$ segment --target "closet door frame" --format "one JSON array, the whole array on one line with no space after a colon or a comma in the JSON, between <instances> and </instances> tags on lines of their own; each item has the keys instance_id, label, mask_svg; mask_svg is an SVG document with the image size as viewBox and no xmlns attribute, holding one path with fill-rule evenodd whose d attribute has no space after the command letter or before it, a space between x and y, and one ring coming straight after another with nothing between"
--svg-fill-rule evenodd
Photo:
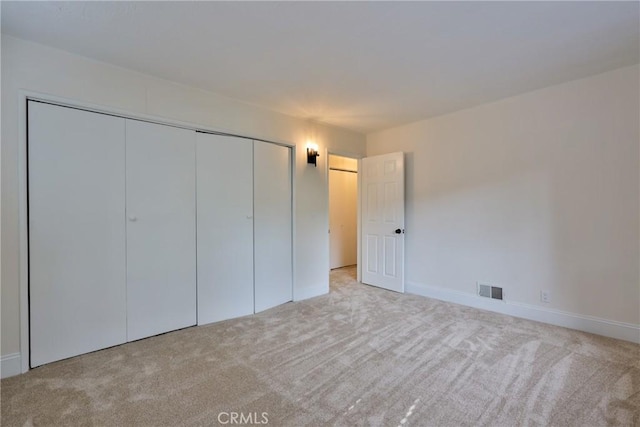
<instances>
[{"instance_id":1,"label":"closet door frame","mask_svg":"<svg viewBox=\"0 0 640 427\"><path fill-rule=\"evenodd\" d=\"M15 365L19 364L19 372L11 373L24 373L30 370L30 338L29 275L28 199L28 158L27 154L28 136L28 120L27 107L28 101L36 101L98 113L113 115L127 119L131 119L172 126L191 130L235 136L285 146L291 149L292 225L292 275L293 301L304 298L304 294L297 295L296 286L296 167L298 156L306 156L305 152L299 153L295 143L281 140L267 140L258 135L245 134L239 135L222 128L196 125L192 123L151 115L132 112L124 109L76 100L25 89L18 89L18 227L19 253L19 316L20 354L9 355L16 358ZM306 167L306 157L300 159L301 167Z\"/></svg>"}]
</instances>

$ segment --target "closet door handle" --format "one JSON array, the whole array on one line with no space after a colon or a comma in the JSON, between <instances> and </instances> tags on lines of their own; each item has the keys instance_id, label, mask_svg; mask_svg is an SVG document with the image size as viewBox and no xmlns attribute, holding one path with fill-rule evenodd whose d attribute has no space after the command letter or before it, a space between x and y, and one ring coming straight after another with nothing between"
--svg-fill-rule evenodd
<instances>
[{"instance_id":1,"label":"closet door handle","mask_svg":"<svg viewBox=\"0 0 640 427\"><path fill-rule=\"evenodd\" d=\"M137 217L133 215L130 215L128 218L130 222L135 222L137 221Z\"/></svg>"}]
</instances>

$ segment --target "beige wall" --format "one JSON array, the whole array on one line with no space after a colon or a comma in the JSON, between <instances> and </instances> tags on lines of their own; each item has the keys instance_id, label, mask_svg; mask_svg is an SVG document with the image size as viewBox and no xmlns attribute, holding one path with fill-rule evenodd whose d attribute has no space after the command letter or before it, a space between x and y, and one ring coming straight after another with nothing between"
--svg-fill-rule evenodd
<instances>
[{"instance_id":1,"label":"beige wall","mask_svg":"<svg viewBox=\"0 0 640 427\"><path fill-rule=\"evenodd\" d=\"M202 91L21 40L2 35L2 134L2 190L1 355L20 352L19 305L18 163L18 111L19 89L34 91L139 114L145 114L266 139L291 143L297 146L295 173L295 283L294 296L298 299L317 295L328 291L329 252L327 231L328 225L328 203L326 162L328 149L358 155L364 154L365 138L359 134L290 117ZM317 169L307 165L305 145L310 136L319 144L321 155Z\"/></svg>"},{"instance_id":2,"label":"beige wall","mask_svg":"<svg viewBox=\"0 0 640 427\"><path fill-rule=\"evenodd\" d=\"M404 150L407 162L406 191L406 277L409 284L475 294L477 281L503 286L507 300L551 309L638 325L640 320L639 241L639 68L632 66L443 116L372 134L367 136L367 156ZM551 290L551 304L540 303L540 290Z\"/></svg>"}]
</instances>

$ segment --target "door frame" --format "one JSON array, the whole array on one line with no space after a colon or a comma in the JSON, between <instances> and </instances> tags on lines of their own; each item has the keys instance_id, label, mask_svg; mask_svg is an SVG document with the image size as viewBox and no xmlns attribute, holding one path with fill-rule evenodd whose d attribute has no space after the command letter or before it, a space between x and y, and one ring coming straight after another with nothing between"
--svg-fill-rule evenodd
<instances>
[{"instance_id":1,"label":"door frame","mask_svg":"<svg viewBox=\"0 0 640 427\"><path fill-rule=\"evenodd\" d=\"M329 202L329 190L330 192L329 181L330 177L329 156L333 155L357 160L357 200L356 202L357 206L357 245L356 243L357 249L356 259L357 265L356 270L357 276L356 278L359 283L361 280L361 211L361 170L362 158L366 157L366 155L343 151L335 150L326 150L327 159L325 172L327 177L326 183L327 193L327 225L329 225L329 217L330 213ZM328 267L328 271L331 272L330 263L330 236L328 232L327 237L327 247L329 248Z\"/></svg>"},{"instance_id":2,"label":"door frame","mask_svg":"<svg viewBox=\"0 0 640 427\"><path fill-rule=\"evenodd\" d=\"M115 107L101 105L35 91L23 89L18 89L18 220L19 266L18 276L19 286L19 304L20 374L30 371L29 274L28 199L28 124L27 105L28 101L37 101L64 107L74 108L91 112L117 116L125 118L209 133L216 133L266 142L291 148L291 184L292 198L291 202L292 220L292 294L295 302L296 284L296 249L295 245L296 237L295 227L296 221L296 169L297 145L288 141L273 139L268 139L247 133L239 134L230 129L208 126L141 113L136 113Z\"/></svg>"}]
</instances>

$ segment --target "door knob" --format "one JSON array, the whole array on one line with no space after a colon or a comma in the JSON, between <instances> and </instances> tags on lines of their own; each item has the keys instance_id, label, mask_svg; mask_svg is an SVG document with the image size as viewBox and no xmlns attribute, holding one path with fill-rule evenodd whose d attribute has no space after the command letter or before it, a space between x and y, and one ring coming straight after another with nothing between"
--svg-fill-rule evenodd
<instances>
[{"instance_id":1,"label":"door knob","mask_svg":"<svg viewBox=\"0 0 640 427\"><path fill-rule=\"evenodd\" d=\"M398 228L398 229L395 230L395 234L400 234L404 231L403 230Z\"/></svg>"},{"instance_id":2,"label":"door knob","mask_svg":"<svg viewBox=\"0 0 640 427\"><path fill-rule=\"evenodd\" d=\"M132 215L128 217L129 221L133 222L137 221L137 217Z\"/></svg>"}]
</instances>

